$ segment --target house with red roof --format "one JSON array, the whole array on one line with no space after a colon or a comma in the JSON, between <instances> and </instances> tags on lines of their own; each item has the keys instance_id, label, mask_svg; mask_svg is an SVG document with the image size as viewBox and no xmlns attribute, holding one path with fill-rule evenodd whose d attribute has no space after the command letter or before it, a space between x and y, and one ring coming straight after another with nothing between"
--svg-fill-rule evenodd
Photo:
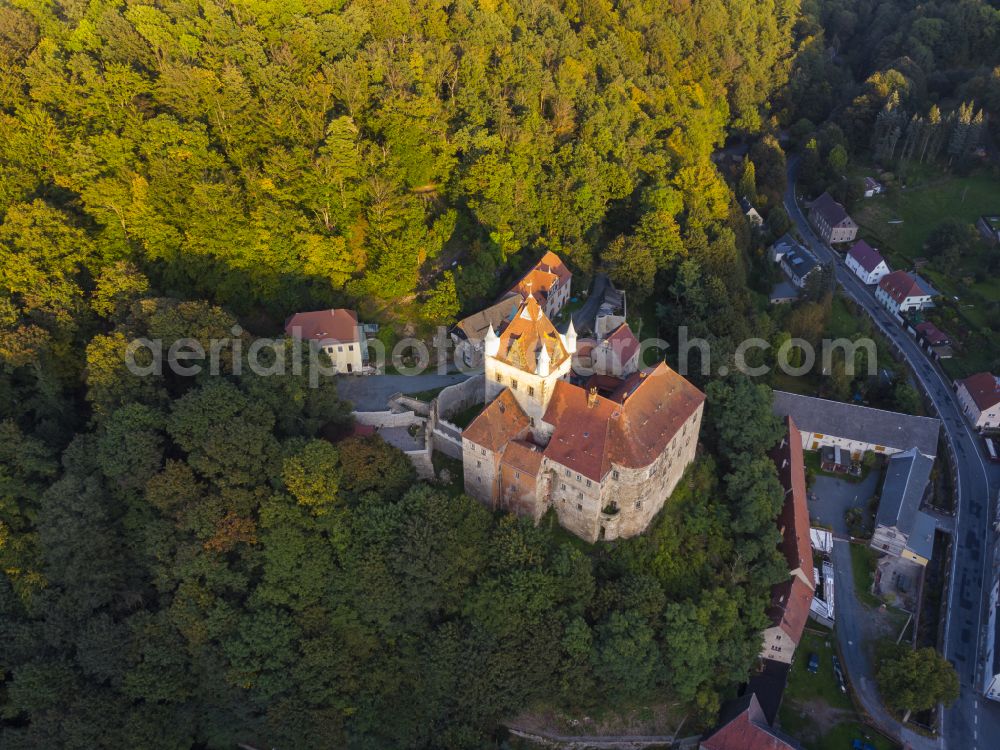
<instances>
[{"instance_id":1,"label":"house with red roof","mask_svg":"<svg viewBox=\"0 0 1000 750\"><path fill-rule=\"evenodd\" d=\"M553 318L559 312L568 300L571 292L572 274L559 256L549 250L519 281L507 294L518 294L522 299L532 295L548 316Z\"/></svg>"},{"instance_id":2,"label":"house with red roof","mask_svg":"<svg viewBox=\"0 0 1000 750\"><path fill-rule=\"evenodd\" d=\"M304 341L312 342L328 355L337 373L361 373L368 358L367 342L363 329L358 323L356 311L342 308L296 313L285 322L285 332L287 336Z\"/></svg>"},{"instance_id":3,"label":"house with red roof","mask_svg":"<svg viewBox=\"0 0 1000 750\"><path fill-rule=\"evenodd\" d=\"M609 337L615 342L605 347L629 373L594 375L585 387L569 382L571 362L578 346L572 324L564 334L557 331L534 296L528 295L514 316L498 331L488 330L484 350L486 407L462 433L465 491L493 509L501 509L538 519L551 507L565 528L591 542L629 537L642 532L669 497L689 464L694 460L705 395L664 363L644 372L635 368L639 347L627 325L616 328Z\"/></svg>"},{"instance_id":4,"label":"house with red roof","mask_svg":"<svg viewBox=\"0 0 1000 750\"><path fill-rule=\"evenodd\" d=\"M846 257L845 265L866 284L871 285L877 284L883 277L889 274L889 269L884 259L879 252L863 240L859 240L851 248Z\"/></svg>"},{"instance_id":5,"label":"house with red roof","mask_svg":"<svg viewBox=\"0 0 1000 750\"><path fill-rule=\"evenodd\" d=\"M885 276L880 280L875 293L876 299L893 315L900 316L904 313L922 309L931 306L931 296L917 282L910 274L904 271L895 271Z\"/></svg>"},{"instance_id":6,"label":"house with red roof","mask_svg":"<svg viewBox=\"0 0 1000 750\"><path fill-rule=\"evenodd\" d=\"M773 586L768 614L772 624L764 632L764 642L761 654L762 658L785 663L791 662L809 616L814 590L814 576L802 441L802 437L791 417L785 417L787 434L770 454L786 497L777 523L782 536L781 549L789 568L789 578Z\"/></svg>"},{"instance_id":7,"label":"house with red roof","mask_svg":"<svg viewBox=\"0 0 1000 750\"><path fill-rule=\"evenodd\" d=\"M963 410L972 422L975 428L981 432L1000 430L1000 377L988 372L982 372L960 380L956 380L954 384L958 398Z\"/></svg>"},{"instance_id":8,"label":"house with red roof","mask_svg":"<svg viewBox=\"0 0 1000 750\"><path fill-rule=\"evenodd\" d=\"M801 750L801 746L793 739L772 728L768 722L755 693L750 691L741 698L733 701L724 707L720 726L705 737L699 745L699 750Z\"/></svg>"},{"instance_id":9,"label":"house with red roof","mask_svg":"<svg viewBox=\"0 0 1000 750\"><path fill-rule=\"evenodd\" d=\"M630 375L638 370L639 366L640 343L626 322L622 323L607 335L607 337L592 347L590 351L591 365L595 374L602 375L608 375L621 378Z\"/></svg>"}]
</instances>

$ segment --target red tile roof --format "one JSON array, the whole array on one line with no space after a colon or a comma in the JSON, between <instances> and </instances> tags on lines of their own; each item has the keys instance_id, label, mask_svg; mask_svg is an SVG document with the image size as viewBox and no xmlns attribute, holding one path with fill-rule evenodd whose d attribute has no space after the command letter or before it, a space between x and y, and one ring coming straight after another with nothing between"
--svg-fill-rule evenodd
<instances>
[{"instance_id":1,"label":"red tile roof","mask_svg":"<svg viewBox=\"0 0 1000 750\"><path fill-rule=\"evenodd\" d=\"M529 296L520 306L517 312L499 333L500 342L497 358L527 372L535 372L538 352L544 346L550 356L550 367L554 369L570 356L566 349L558 332L539 306L534 296Z\"/></svg>"},{"instance_id":2,"label":"red tile roof","mask_svg":"<svg viewBox=\"0 0 1000 750\"><path fill-rule=\"evenodd\" d=\"M851 248L848 254L851 257L866 271L870 273L876 269L880 263L884 262L884 259L879 252L863 240L858 240Z\"/></svg>"},{"instance_id":3,"label":"red tile roof","mask_svg":"<svg viewBox=\"0 0 1000 750\"><path fill-rule=\"evenodd\" d=\"M543 449L531 441L515 439L509 442L503 451L502 463L514 469L532 476L537 476L543 457Z\"/></svg>"},{"instance_id":4,"label":"red tile roof","mask_svg":"<svg viewBox=\"0 0 1000 750\"><path fill-rule=\"evenodd\" d=\"M1000 378L988 372L981 372L959 381L966 389L978 408L982 411L989 409L1000 402Z\"/></svg>"},{"instance_id":5,"label":"red tile roof","mask_svg":"<svg viewBox=\"0 0 1000 750\"><path fill-rule=\"evenodd\" d=\"M950 340L949 336L942 331L933 323L929 321L925 321L916 325L915 330L922 335L927 342L932 345L936 345L947 344Z\"/></svg>"},{"instance_id":6,"label":"red tile roof","mask_svg":"<svg viewBox=\"0 0 1000 750\"><path fill-rule=\"evenodd\" d=\"M505 389L500 395L483 410L463 432L462 436L476 444L495 452L500 451L506 443L517 438L524 438L530 426L529 419L522 409L509 389Z\"/></svg>"},{"instance_id":7,"label":"red tile roof","mask_svg":"<svg viewBox=\"0 0 1000 750\"><path fill-rule=\"evenodd\" d=\"M804 461L801 435L791 417L786 417L787 434L770 455L776 466L780 482L785 492L785 501L778 519L779 528L783 530L782 550L789 565L789 570L802 569L808 582L813 580L813 567Z\"/></svg>"},{"instance_id":8,"label":"red tile roof","mask_svg":"<svg viewBox=\"0 0 1000 750\"><path fill-rule=\"evenodd\" d=\"M563 381L557 382L544 417L546 423L554 425L554 431L545 452L547 458L599 482L614 464L629 468L646 467L661 454L677 432L705 401L705 395L664 363L649 371L635 374L608 398Z\"/></svg>"},{"instance_id":9,"label":"red tile roof","mask_svg":"<svg viewBox=\"0 0 1000 750\"><path fill-rule=\"evenodd\" d=\"M548 251L541 258L510 291L526 296L530 293L539 302L543 304L552 288L558 283L564 285L572 278L572 274L561 260L555 253Z\"/></svg>"},{"instance_id":10,"label":"red tile roof","mask_svg":"<svg viewBox=\"0 0 1000 750\"><path fill-rule=\"evenodd\" d=\"M739 713L734 718L717 730L701 743L702 750L797 750L797 745L783 738L770 728L755 694L751 693L746 701L747 707Z\"/></svg>"},{"instance_id":11,"label":"red tile roof","mask_svg":"<svg viewBox=\"0 0 1000 750\"><path fill-rule=\"evenodd\" d=\"M287 320L285 326L286 335L320 341L331 341L343 343L359 342L359 336L356 313L352 310L341 308L297 313Z\"/></svg>"},{"instance_id":12,"label":"red tile roof","mask_svg":"<svg viewBox=\"0 0 1000 750\"><path fill-rule=\"evenodd\" d=\"M787 434L778 446L771 451L771 457L777 469L780 482L785 492L785 501L777 521L782 534L781 548L790 571L801 570L801 577L797 575L772 587L770 607L768 613L773 625L780 626L797 645L808 618L813 592L813 566L805 473L801 435L791 417L786 417Z\"/></svg>"},{"instance_id":13,"label":"red tile roof","mask_svg":"<svg viewBox=\"0 0 1000 750\"><path fill-rule=\"evenodd\" d=\"M627 323L622 323L608 335L605 341L616 355L619 364L626 362L640 349L640 343L631 330Z\"/></svg>"},{"instance_id":14,"label":"red tile roof","mask_svg":"<svg viewBox=\"0 0 1000 750\"><path fill-rule=\"evenodd\" d=\"M910 274L904 271L895 271L883 277L879 283L880 287L887 292L892 299L898 304L903 303L908 297L923 296L927 296Z\"/></svg>"}]
</instances>

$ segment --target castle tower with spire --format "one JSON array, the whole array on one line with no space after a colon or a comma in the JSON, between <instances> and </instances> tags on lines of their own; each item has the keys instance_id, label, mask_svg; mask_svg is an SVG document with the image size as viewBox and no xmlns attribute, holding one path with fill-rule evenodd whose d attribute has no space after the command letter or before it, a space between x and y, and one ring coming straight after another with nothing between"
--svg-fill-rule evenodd
<instances>
[{"instance_id":1,"label":"castle tower with spire","mask_svg":"<svg viewBox=\"0 0 1000 750\"><path fill-rule=\"evenodd\" d=\"M497 333L490 327L484 339L486 401L490 402L507 388L534 425L539 424L545 412L557 381L568 377L572 364L572 356L576 348L576 334L571 324L566 334L559 334L534 297L529 295L519 307L510 321Z\"/></svg>"}]
</instances>

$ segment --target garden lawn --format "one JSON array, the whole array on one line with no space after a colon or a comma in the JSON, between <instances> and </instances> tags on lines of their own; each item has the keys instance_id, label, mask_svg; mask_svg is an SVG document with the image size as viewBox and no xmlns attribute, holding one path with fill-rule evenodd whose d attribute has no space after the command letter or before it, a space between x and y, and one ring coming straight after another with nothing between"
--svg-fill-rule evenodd
<instances>
[{"instance_id":1,"label":"garden lawn","mask_svg":"<svg viewBox=\"0 0 1000 750\"><path fill-rule=\"evenodd\" d=\"M840 692L833 669L832 659L835 652L835 639L832 633L824 635L807 631L797 649L777 721L782 731L800 741L806 750L850 750L854 739L861 739L879 750L897 750L897 746L861 722L848 695ZM819 655L819 667L816 674L810 673L807 668L810 653Z\"/></svg>"},{"instance_id":2,"label":"garden lawn","mask_svg":"<svg viewBox=\"0 0 1000 750\"><path fill-rule=\"evenodd\" d=\"M878 608L882 603L880 599L870 592L874 581L874 574L877 555L867 544L851 544L850 548L852 568L852 573L856 595L859 601L869 607Z\"/></svg>"}]
</instances>

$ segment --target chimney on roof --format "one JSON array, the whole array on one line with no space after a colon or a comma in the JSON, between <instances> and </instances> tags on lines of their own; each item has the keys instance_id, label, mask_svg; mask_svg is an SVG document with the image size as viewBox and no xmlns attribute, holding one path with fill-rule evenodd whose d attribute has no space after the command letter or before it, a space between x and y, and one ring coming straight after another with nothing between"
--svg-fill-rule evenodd
<instances>
[{"instance_id":1,"label":"chimney on roof","mask_svg":"<svg viewBox=\"0 0 1000 750\"><path fill-rule=\"evenodd\" d=\"M587 406L592 407L596 404L598 392L598 390L596 386L589 388L587 399Z\"/></svg>"}]
</instances>

